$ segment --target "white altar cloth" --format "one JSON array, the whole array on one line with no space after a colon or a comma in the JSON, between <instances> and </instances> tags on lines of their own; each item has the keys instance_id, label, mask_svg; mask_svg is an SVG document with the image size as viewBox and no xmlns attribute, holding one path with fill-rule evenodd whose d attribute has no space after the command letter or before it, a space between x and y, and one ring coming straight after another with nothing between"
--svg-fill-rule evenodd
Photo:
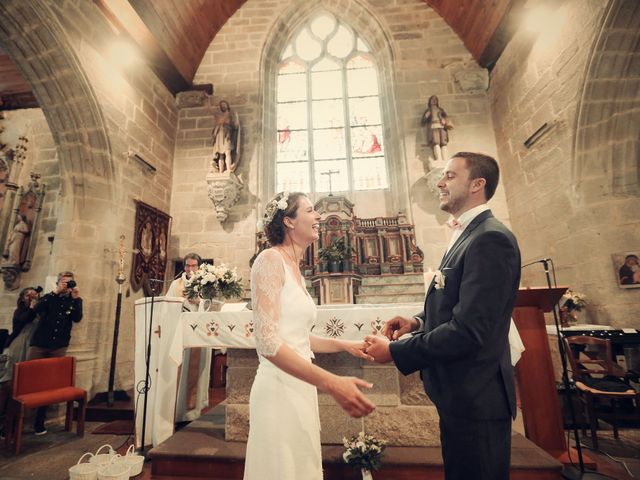
<instances>
[{"instance_id":1,"label":"white altar cloth","mask_svg":"<svg viewBox=\"0 0 640 480\"><path fill-rule=\"evenodd\" d=\"M255 348L252 326L253 315L251 311L206 313L195 312L180 313L183 298L155 297L153 303L153 320L151 340L150 387L147 403L147 417L145 433L145 445L152 444L156 446L174 434L175 412L178 368L182 361L182 350L189 347L234 348ZM361 339L370 334L378 334L387 320L397 315L412 316L420 312L423 307L422 303L408 304L360 305L331 305L319 307L317 321L310 331L319 336ZM151 298L135 301L136 331L135 381L137 386L144 384L146 343L145 339L148 335L151 309ZM136 403L136 445L141 447L144 395Z\"/></svg>"}]
</instances>

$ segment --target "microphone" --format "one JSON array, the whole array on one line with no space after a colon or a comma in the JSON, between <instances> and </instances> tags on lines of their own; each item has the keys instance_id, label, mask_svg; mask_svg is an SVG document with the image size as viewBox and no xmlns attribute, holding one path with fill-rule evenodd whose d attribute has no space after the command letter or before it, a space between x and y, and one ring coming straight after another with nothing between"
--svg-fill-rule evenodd
<instances>
[{"instance_id":1,"label":"microphone","mask_svg":"<svg viewBox=\"0 0 640 480\"><path fill-rule=\"evenodd\" d=\"M521 266L521 269L535 264L540 263L547 264L545 263L551 262L551 259L549 258L544 258L542 259L536 260Z\"/></svg>"}]
</instances>

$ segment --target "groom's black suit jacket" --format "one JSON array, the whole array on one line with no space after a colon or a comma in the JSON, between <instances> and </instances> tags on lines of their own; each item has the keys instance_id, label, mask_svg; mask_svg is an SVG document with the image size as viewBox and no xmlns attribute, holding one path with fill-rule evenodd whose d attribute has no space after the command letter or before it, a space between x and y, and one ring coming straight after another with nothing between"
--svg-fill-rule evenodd
<instances>
[{"instance_id":1,"label":"groom's black suit jacket","mask_svg":"<svg viewBox=\"0 0 640 480\"><path fill-rule=\"evenodd\" d=\"M407 339L391 342L390 352L397 367L405 376L420 369L425 390L440 412L462 418L477 419L493 419L515 417L515 391L508 339L510 320L520 280L520 254L516 239L511 232L488 211L484 211L474 218L445 256L439 269L445 277L444 288L435 289L435 277L428 289L423 312L419 315L423 321L423 328Z\"/></svg>"}]
</instances>

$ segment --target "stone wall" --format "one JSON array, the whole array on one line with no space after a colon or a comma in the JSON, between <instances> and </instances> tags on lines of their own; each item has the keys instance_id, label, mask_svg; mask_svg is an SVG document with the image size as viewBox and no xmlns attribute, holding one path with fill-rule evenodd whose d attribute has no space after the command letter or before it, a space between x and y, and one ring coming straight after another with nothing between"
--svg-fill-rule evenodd
<instances>
[{"instance_id":1,"label":"stone wall","mask_svg":"<svg viewBox=\"0 0 640 480\"><path fill-rule=\"evenodd\" d=\"M118 65L108 53L117 36L96 5L82 0L64 2L46 1L40 2L7 1L0 6L0 40L5 50L19 66L38 99L55 143L60 174L53 247L36 253L50 255L46 276L69 269L76 273L85 307L84 320L74 327L69 353L77 357L78 384L93 393L106 389L111 351L116 296L117 252L119 235L126 234L126 248L132 248L136 198L166 212L170 209L172 167L177 113L173 97L142 62L132 64L130 70ZM133 300L142 296L142 292L131 293L126 283L120 329L116 388L132 388L133 339ZM155 174L125 154L132 148L156 168ZM130 276L131 256L128 252L125 262L125 275Z\"/></svg>"},{"instance_id":2,"label":"stone wall","mask_svg":"<svg viewBox=\"0 0 640 480\"><path fill-rule=\"evenodd\" d=\"M355 419L346 414L329 394L319 393L319 403L321 428L321 442L327 444L341 444L343 436L363 431L387 440L391 446L440 446L437 410L425 394L418 372L404 378L394 366L373 364L353 357L345 353L336 354L318 354L314 363L339 375L357 376L373 384L373 388L365 394L376 406L376 410L370 415L362 419ZM258 363L255 350L231 349L227 355L227 372L225 432L226 439L230 441L246 441L249 429L249 395Z\"/></svg>"},{"instance_id":3,"label":"stone wall","mask_svg":"<svg viewBox=\"0 0 640 480\"><path fill-rule=\"evenodd\" d=\"M299 23L321 9L331 12L353 27L367 42L379 66L383 113L386 122L384 135L391 186L387 191L357 192L351 197L359 217L395 216L399 210L405 211L416 225L416 242L425 253L425 269L437 267L448 242L447 215L439 211L436 197L428 191L424 175L434 166L420 121L428 96L436 94L454 122L449 151L476 150L495 155L496 151L487 92L488 73L477 65L459 38L440 16L419 0L358 1L330 0L307 2L296 0L248 0L225 24L209 47L196 74L195 83L213 83L215 94L202 106L181 109L177 135L171 212L174 219L172 256L176 258L194 250L203 255L238 266L244 278L248 277L248 261L254 252L254 238L257 215L273 192L272 158L269 154L275 134L273 129L274 97L272 72L274 61ZM242 127L242 161L239 171L245 185L241 199L224 225L217 223L211 203L207 198L205 178L211 157L210 134L213 123L212 115L221 99L227 100L239 116ZM492 205L499 218L508 221L503 191L500 187Z\"/></svg>"},{"instance_id":4,"label":"stone wall","mask_svg":"<svg viewBox=\"0 0 640 480\"><path fill-rule=\"evenodd\" d=\"M491 104L499 155L502 162L509 214L523 253L523 262L548 256L554 260L558 284L567 285L588 297L587 310L580 313L580 322L606 324L620 327L637 327L636 307L640 299L640 289L619 289L610 254L638 250L640 246L640 230L635 212L638 201L638 137L640 90L638 72L629 66L638 63L640 5L633 1L573 0L565 2L546 16L545 24L537 34L522 28L508 45L491 74ZM542 285L546 282L541 267L532 266L523 272L525 285ZM547 121L553 127L530 148L526 148L522 143Z\"/></svg>"},{"instance_id":5,"label":"stone wall","mask_svg":"<svg viewBox=\"0 0 640 480\"><path fill-rule=\"evenodd\" d=\"M38 238L30 270L21 274L18 290L0 289L0 328L12 329L11 322L19 290L28 286L45 286L45 277L50 274L51 260L49 253L52 245L47 238L54 235L57 221L57 201L60 194L60 176L54 140L42 111L42 109L29 109L3 112L4 118L0 123L6 128L1 136L2 142L15 149L20 135L28 138L26 157L19 167L14 169L9 180L25 190L30 182L30 172L41 174L39 182L46 185L46 191L39 220L34 230ZM5 205L3 212L10 217L10 228L14 225L13 209L15 205Z\"/></svg>"}]
</instances>

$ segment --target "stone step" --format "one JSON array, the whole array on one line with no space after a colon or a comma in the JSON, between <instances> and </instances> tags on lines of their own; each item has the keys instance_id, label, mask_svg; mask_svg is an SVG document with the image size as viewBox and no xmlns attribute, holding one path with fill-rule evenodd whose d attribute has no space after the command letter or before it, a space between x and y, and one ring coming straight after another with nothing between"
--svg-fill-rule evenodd
<instances>
[{"instance_id":1,"label":"stone step","mask_svg":"<svg viewBox=\"0 0 640 480\"><path fill-rule=\"evenodd\" d=\"M424 284L389 284L391 285L379 285L359 286L359 294L365 295L388 294L402 293L407 294L418 294L425 295Z\"/></svg>"},{"instance_id":2,"label":"stone step","mask_svg":"<svg viewBox=\"0 0 640 480\"><path fill-rule=\"evenodd\" d=\"M396 303L409 303L424 302L424 293L418 294L386 294L364 295L360 294L356 295L356 304L373 304Z\"/></svg>"},{"instance_id":3,"label":"stone step","mask_svg":"<svg viewBox=\"0 0 640 480\"><path fill-rule=\"evenodd\" d=\"M422 273L417 274L395 275L367 276L362 276L362 285L378 285L401 284L424 284L424 277Z\"/></svg>"}]
</instances>

